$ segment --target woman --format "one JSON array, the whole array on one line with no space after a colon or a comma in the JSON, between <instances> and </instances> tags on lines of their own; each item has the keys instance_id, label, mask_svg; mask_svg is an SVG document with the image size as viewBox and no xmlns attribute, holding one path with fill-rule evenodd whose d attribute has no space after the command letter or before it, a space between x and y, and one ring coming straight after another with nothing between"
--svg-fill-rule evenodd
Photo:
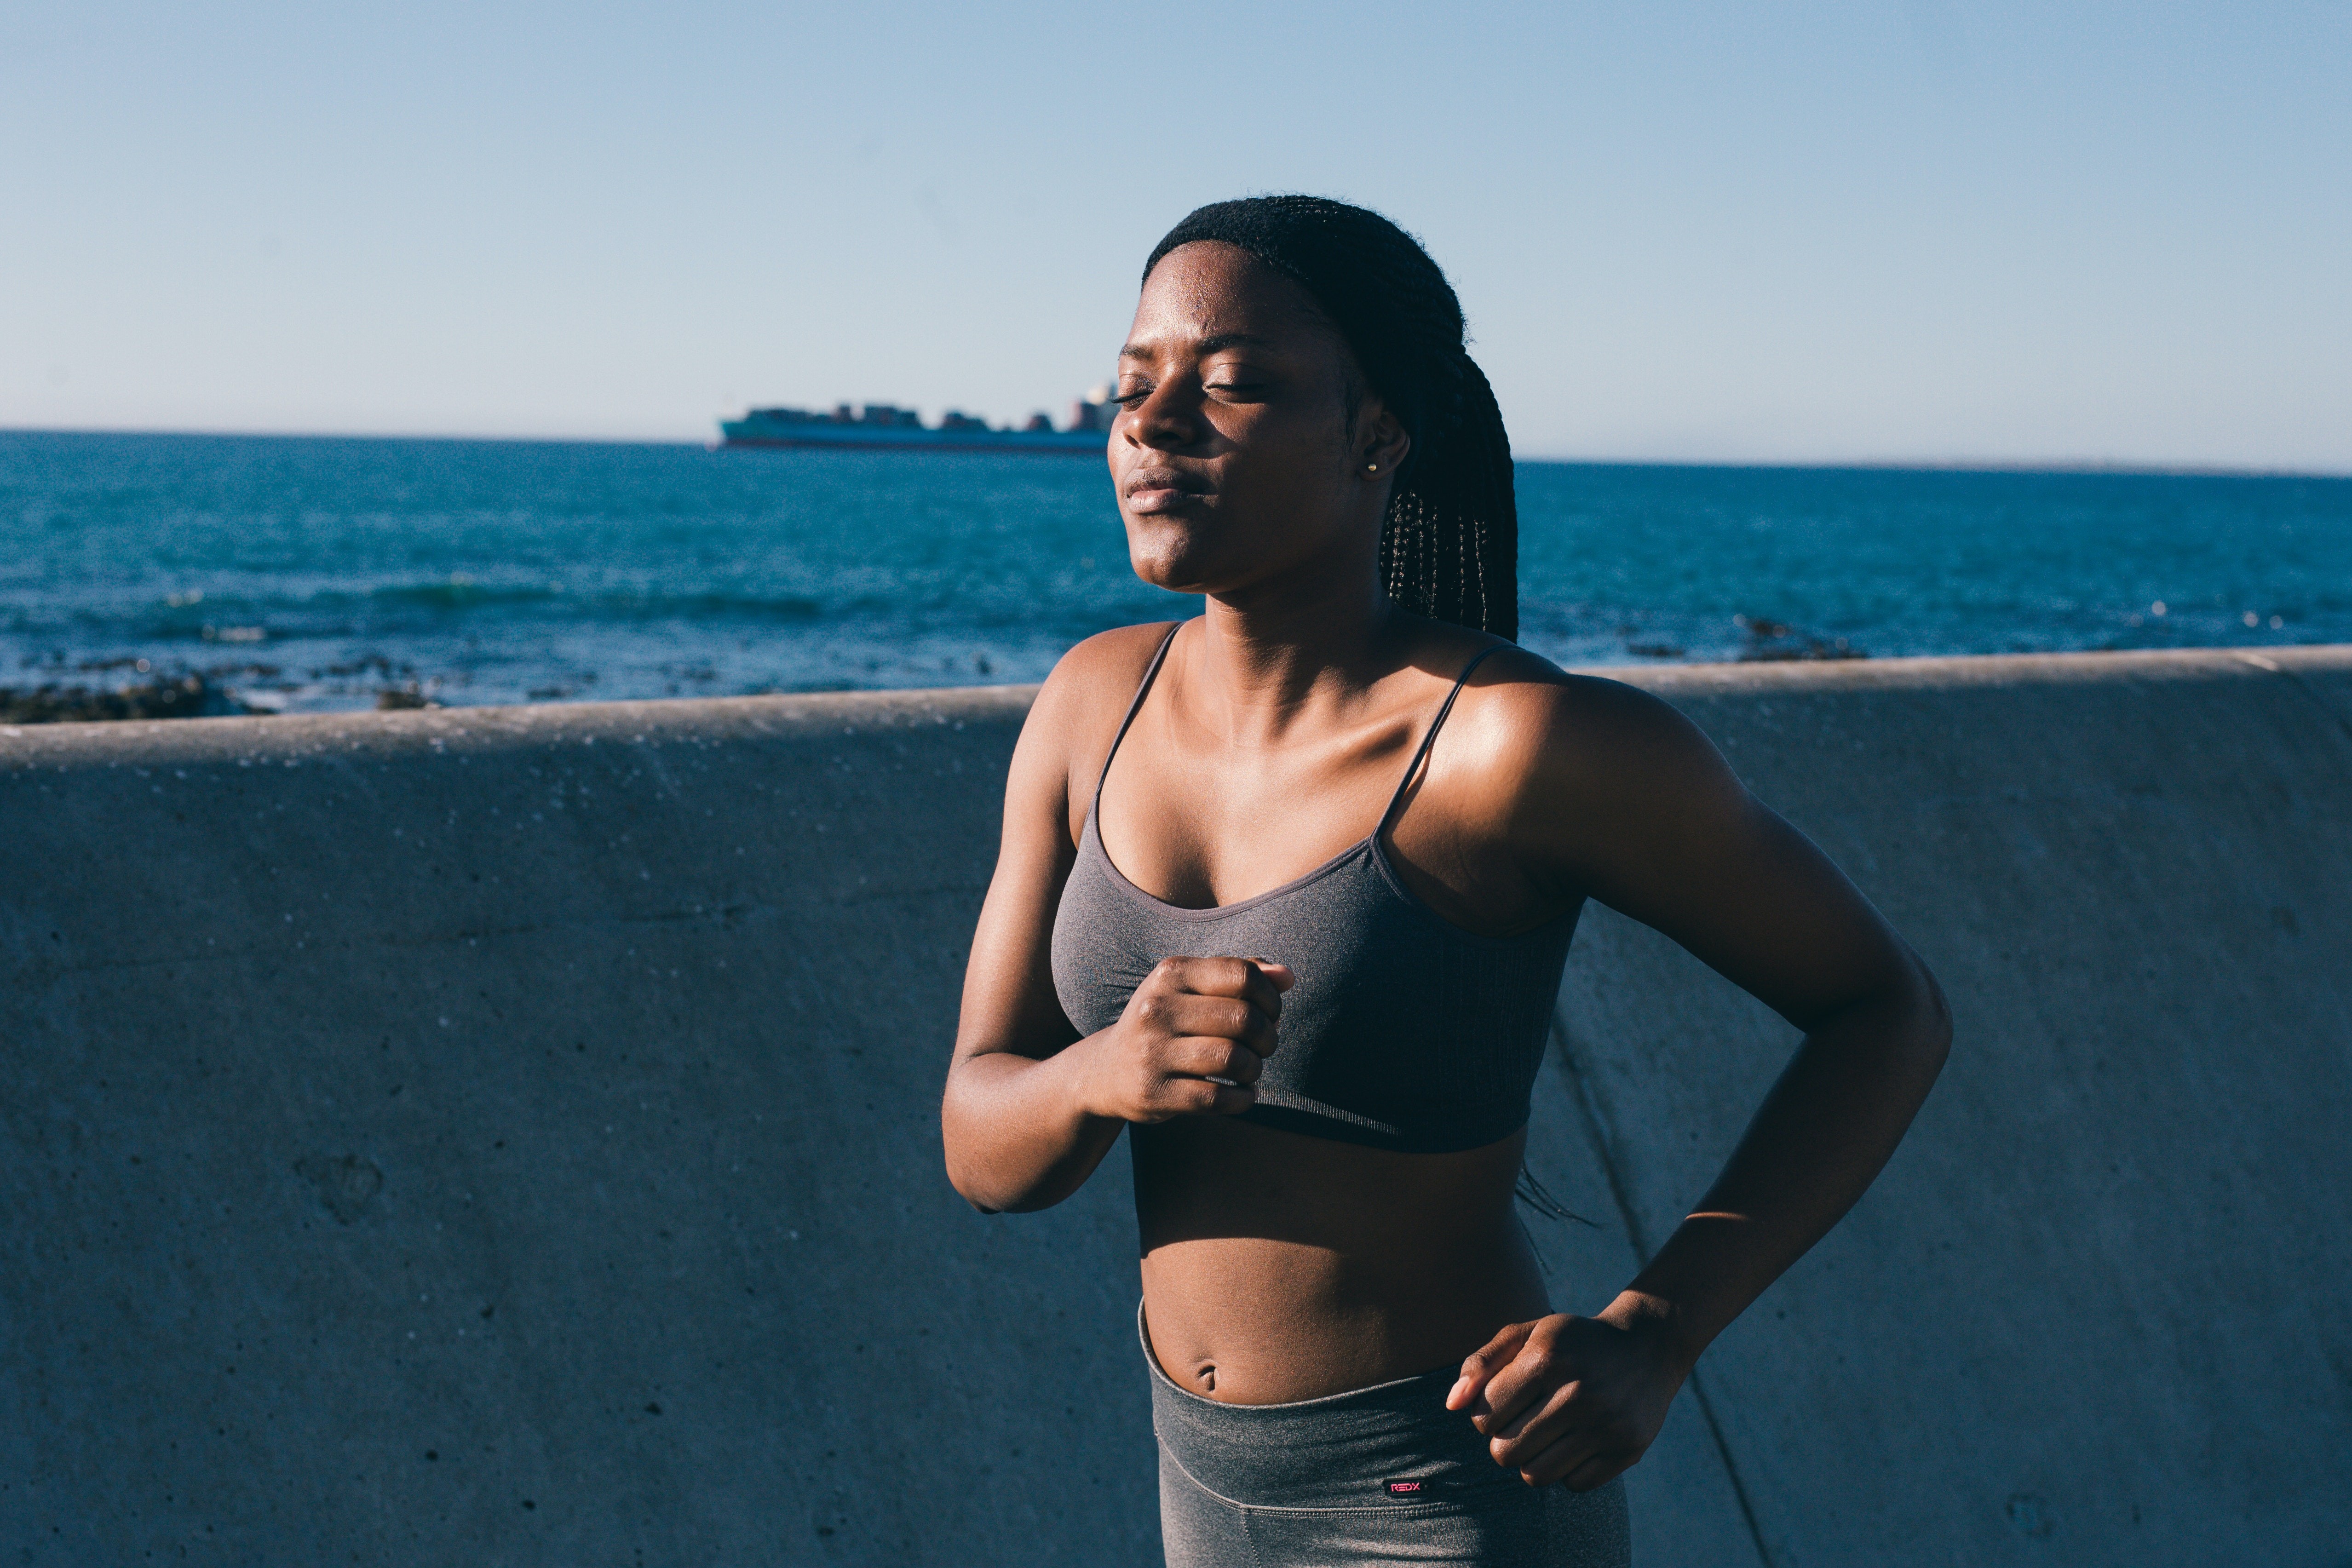
<instances>
[{"instance_id":1,"label":"woman","mask_svg":"<svg viewBox=\"0 0 2352 1568\"><path fill-rule=\"evenodd\" d=\"M1376 214L1315 198L1219 203L1188 216L1151 255L1121 372L1108 458L1138 574L1207 601L1197 621L1104 632L1070 651L1041 690L1011 765L1001 857L975 936L942 1121L956 1188L985 1211L1042 1209L1071 1195L1129 1130L1143 1256L1139 1328L1153 1376L1166 1553L1173 1564L1326 1564L1398 1557L1466 1563L1619 1563L1629 1556L1622 1486L1705 1345L1845 1213L1891 1154L1941 1066L1949 1033L1940 994L1916 956L1815 847L1746 793L1710 743L1669 706L1623 685L1570 675L1516 647L1515 526L1507 443L1449 285L1416 242ZM1665 932L1807 1032L1716 1185L1636 1279L1594 1316L1555 1313L1512 1207L1531 1093L1571 931L1592 898Z\"/></svg>"}]
</instances>

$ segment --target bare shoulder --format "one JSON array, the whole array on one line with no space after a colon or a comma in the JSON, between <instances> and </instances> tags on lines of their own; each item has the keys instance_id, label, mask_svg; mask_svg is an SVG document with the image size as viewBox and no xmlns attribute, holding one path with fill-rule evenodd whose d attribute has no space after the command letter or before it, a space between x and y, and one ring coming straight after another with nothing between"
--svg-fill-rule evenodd
<instances>
[{"instance_id":1,"label":"bare shoulder","mask_svg":"<svg viewBox=\"0 0 2352 1568\"><path fill-rule=\"evenodd\" d=\"M1086 639L1065 653L1040 689L1023 728L1008 785L1008 814L1032 809L1051 813L1072 841L1118 725L1170 626L1166 622L1113 629Z\"/></svg>"},{"instance_id":2,"label":"bare shoulder","mask_svg":"<svg viewBox=\"0 0 2352 1568\"><path fill-rule=\"evenodd\" d=\"M1040 689L1030 724L1035 728L1041 719L1057 732L1088 730L1108 708L1110 724L1116 725L1170 629L1170 622L1117 628L1090 636L1073 646L1061 657Z\"/></svg>"},{"instance_id":3,"label":"bare shoulder","mask_svg":"<svg viewBox=\"0 0 2352 1568\"><path fill-rule=\"evenodd\" d=\"M1670 704L1628 683L1567 672L1530 651L1510 647L1481 662L1465 688L1447 729L1458 754L1474 762L1504 796L1558 809L1564 801L1616 811L1672 810L1677 801L1713 796L1737 785L1720 754L1699 728Z\"/></svg>"}]
</instances>

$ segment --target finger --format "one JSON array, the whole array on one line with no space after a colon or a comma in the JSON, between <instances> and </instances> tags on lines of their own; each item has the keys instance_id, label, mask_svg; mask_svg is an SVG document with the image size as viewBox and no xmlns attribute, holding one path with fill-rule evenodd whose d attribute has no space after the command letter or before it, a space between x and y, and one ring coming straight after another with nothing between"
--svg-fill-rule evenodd
<instances>
[{"instance_id":1,"label":"finger","mask_svg":"<svg viewBox=\"0 0 2352 1568\"><path fill-rule=\"evenodd\" d=\"M1259 971L1260 977L1270 985L1277 999L1275 1010L1278 1014L1278 1000L1280 994L1288 990L1297 982L1296 973L1287 966L1260 956L1252 958L1248 961Z\"/></svg>"},{"instance_id":2,"label":"finger","mask_svg":"<svg viewBox=\"0 0 2352 1568\"><path fill-rule=\"evenodd\" d=\"M1454 1412L1469 1408L1496 1371L1509 1363L1536 1325L1531 1322L1507 1325L1464 1362L1459 1379L1449 1392L1444 1406Z\"/></svg>"},{"instance_id":3,"label":"finger","mask_svg":"<svg viewBox=\"0 0 2352 1568\"><path fill-rule=\"evenodd\" d=\"M1295 983L1295 975L1285 966L1268 964L1265 960L1226 956L1211 956L1170 960L1179 988L1202 995L1237 998L1247 1001L1272 1017L1279 1017L1282 992Z\"/></svg>"},{"instance_id":4,"label":"finger","mask_svg":"<svg viewBox=\"0 0 2352 1568\"><path fill-rule=\"evenodd\" d=\"M1537 1479L1539 1483L1566 1477L1594 1457L1619 1456L1618 1470L1629 1465L1646 1448L1648 1438L1624 1411L1609 1406L1580 1385L1567 1385L1559 1396L1544 1402L1541 1410L1523 1416L1489 1444L1496 1461ZM1608 1478L1604 1475L1590 1483L1596 1486Z\"/></svg>"},{"instance_id":5,"label":"finger","mask_svg":"<svg viewBox=\"0 0 2352 1568\"><path fill-rule=\"evenodd\" d=\"M1605 1452L1596 1455L1568 1471L1561 1483L1572 1491L1586 1492L1605 1485L1631 1468L1641 1457L1640 1453Z\"/></svg>"},{"instance_id":6,"label":"finger","mask_svg":"<svg viewBox=\"0 0 2352 1568\"><path fill-rule=\"evenodd\" d=\"M1148 1098L1157 1121L1181 1115L1234 1114L1255 1104L1255 1091L1248 1085L1218 1082L1207 1077L1172 1076L1161 1080Z\"/></svg>"},{"instance_id":7,"label":"finger","mask_svg":"<svg viewBox=\"0 0 2352 1568\"><path fill-rule=\"evenodd\" d=\"M1531 1486L1545 1486L1609 1466L1610 1455L1591 1433L1574 1433L1551 1443L1516 1466L1524 1480ZM1608 1469L1589 1485L1598 1485L1624 1467L1621 1464L1614 1469Z\"/></svg>"},{"instance_id":8,"label":"finger","mask_svg":"<svg viewBox=\"0 0 2352 1568\"><path fill-rule=\"evenodd\" d=\"M1576 1370L1560 1345L1558 1335L1547 1327L1548 1320L1538 1320L1508 1364L1495 1370L1483 1389L1483 1410L1473 1417L1478 1431L1491 1437L1501 1433L1529 1406L1539 1405L1559 1389L1576 1381Z\"/></svg>"},{"instance_id":9,"label":"finger","mask_svg":"<svg viewBox=\"0 0 2352 1568\"><path fill-rule=\"evenodd\" d=\"M1240 997L1269 1019L1278 1019L1283 1006L1282 994L1286 986L1276 981L1273 975L1289 976L1290 971L1281 966L1272 966L1273 973L1269 973L1267 961L1255 958L1240 960L1247 973Z\"/></svg>"},{"instance_id":10,"label":"finger","mask_svg":"<svg viewBox=\"0 0 2352 1568\"><path fill-rule=\"evenodd\" d=\"M1226 956L1177 957L1167 962L1180 988L1199 995L1244 998L1254 985L1264 985L1263 978L1255 965L1248 959Z\"/></svg>"},{"instance_id":11,"label":"finger","mask_svg":"<svg viewBox=\"0 0 2352 1568\"><path fill-rule=\"evenodd\" d=\"M1587 1449L1599 1448L1606 1435L1606 1426L1597 1418L1582 1385L1568 1382L1539 1399L1535 1399L1486 1439L1486 1452L1494 1456L1494 1462L1519 1470L1554 1443L1584 1437Z\"/></svg>"},{"instance_id":12,"label":"finger","mask_svg":"<svg viewBox=\"0 0 2352 1568\"><path fill-rule=\"evenodd\" d=\"M1271 1019L1245 1001L1235 998L1182 995L1169 998L1168 1004L1157 1015L1172 1034L1182 1036L1213 1036L1251 1044L1263 1054L1271 1050L1274 1028Z\"/></svg>"},{"instance_id":13,"label":"finger","mask_svg":"<svg viewBox=\"0 0 2352 1568\"><path fill-rule=\"evenodd\" d=\"M1251 961L1252 977L1244 994L1244 999L1270 1019L1278 1019L1283 1007L1282 992L1286 988L1276 985L1273 979L1255 961Z\"/></svg>"},{"instance_id":14,"label":"finger","mask_svg":"<svg viewBox=\"0 0 2352 1568\"><path fill-rule=\"evenodd\" d=\"M1222 1036L1183 1036L1171 1041L1166 1060L1171 1075L1213 1079L1244 1086L1254 1084L1263 1073L1263 1059L1246 1046Z\"/></svg>"},{"instance_id":15,"label":"finger","mask_svg":"<svg viewBox=\"0 0 2352 1568\"><path fill-rule=\"evenodd\" d=\"M1534 1390L1527 1403L1514 1416L1491 1427L1490 1445L1499 1459L1514 1463L1542 1449L1572 1430L1592 1424L1582 1384L1566 1381L1546 1389Z\"/></svg>"}]
</instances>

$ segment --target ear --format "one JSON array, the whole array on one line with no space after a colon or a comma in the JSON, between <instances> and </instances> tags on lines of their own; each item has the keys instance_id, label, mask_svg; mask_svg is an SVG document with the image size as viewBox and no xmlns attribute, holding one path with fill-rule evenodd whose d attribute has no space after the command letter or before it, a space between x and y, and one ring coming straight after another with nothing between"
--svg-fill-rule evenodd
<instances>
[{"instance_id":1,"label":"ear","mask_svg":"<svg viewBox=\"0 0 2352 1568\"><path fill-rule=\"evenodd\" d=\"M1370 483L1386 483L1401 466L1410 451L1411 439L1403 427L1378 397L1366 396L1357 420L1354 462L1359 476Z\"/></svg>"}]
</instances>

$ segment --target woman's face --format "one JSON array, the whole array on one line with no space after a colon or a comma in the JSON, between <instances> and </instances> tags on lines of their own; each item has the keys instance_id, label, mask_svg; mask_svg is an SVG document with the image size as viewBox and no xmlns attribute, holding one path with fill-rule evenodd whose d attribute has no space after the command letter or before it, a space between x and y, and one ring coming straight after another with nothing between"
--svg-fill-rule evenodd
<instances>
[{"instance_id":1,"label":"woman's face","mask_svg":"<svg viewBox=\"0 0 2352 1568\"><path fill-rule=\"evenodd\" d=\"M1118 413L1109 439L1109 461L1135 570L1146 580L1172 591L1224 595L1282 586L1305 575L1376 573L1378 532L1393 471L1406 450L1401 426L1361 385L1352 354L1305 289L1234 246L1201 241L1171 251L1148 277L1120 365Z\"/></svg>"}]
</instances>

